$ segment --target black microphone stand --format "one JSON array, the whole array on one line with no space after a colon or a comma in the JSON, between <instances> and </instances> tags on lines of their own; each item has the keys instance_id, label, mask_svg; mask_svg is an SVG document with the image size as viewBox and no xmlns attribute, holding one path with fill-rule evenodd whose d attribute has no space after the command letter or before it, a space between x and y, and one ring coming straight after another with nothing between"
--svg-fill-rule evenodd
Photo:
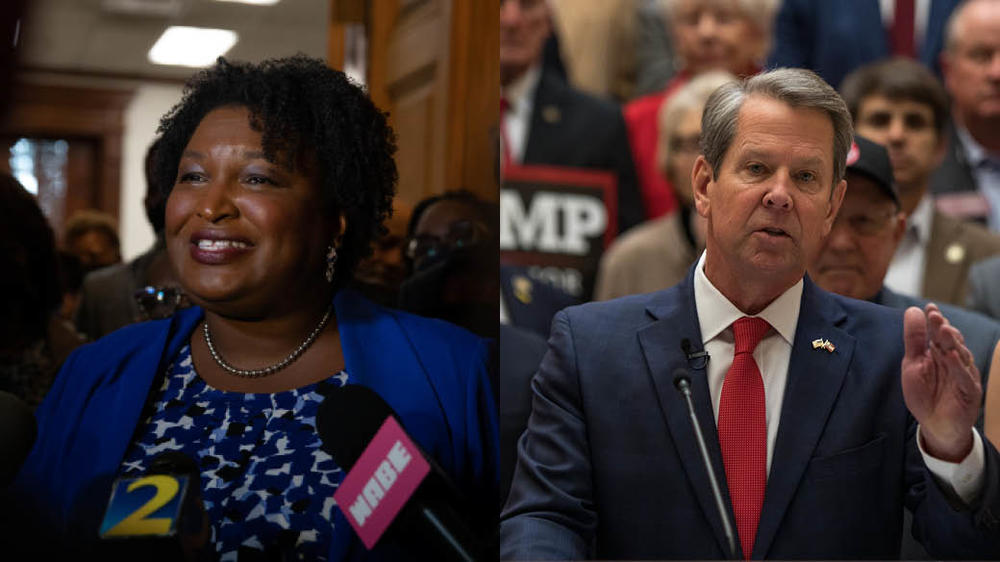
<instances>
[{"instance_id":1,"label":"black microphone stand","mask_svg":"<svg viewBox=\"0 0 1000 562\"><path fill-rule=\"evenodd\" d=\"M693 427L705 469L708 476L718 512L722 522L729 548L729 559L736 559L736 541L732 523L730 521L715 473L713 469L707 447L696 415L692 398L690 378L686 369L681 367L674 371L674 386L685 398L691 423Z\"/></svg>"}]
</instances>

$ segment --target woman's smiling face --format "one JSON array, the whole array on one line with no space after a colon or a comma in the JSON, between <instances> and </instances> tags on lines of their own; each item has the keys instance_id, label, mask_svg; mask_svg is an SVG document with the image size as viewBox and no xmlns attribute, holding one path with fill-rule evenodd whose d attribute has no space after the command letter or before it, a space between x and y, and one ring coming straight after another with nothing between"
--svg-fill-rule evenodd
<instances>
[{"instance_id":1,"label":"woman's smiling face","mask_svg":"<svg viewBox=\"0 0 1000 562\"><path fill-rule=\"evenodd\" d=\"M185 290L195 303L211 309L230 309L242 316L265 315L276 306L304 296L322 286L325 250L335 237L338 231L326 218L317 174L299 163L293 171L265 158L260 133L250 126L250 111L244 106L228 106L215 109L206 114L192 135L181 156L175 183L167 201L166 218L167 246L174 268Z\"/></svg>"}]
</instances>

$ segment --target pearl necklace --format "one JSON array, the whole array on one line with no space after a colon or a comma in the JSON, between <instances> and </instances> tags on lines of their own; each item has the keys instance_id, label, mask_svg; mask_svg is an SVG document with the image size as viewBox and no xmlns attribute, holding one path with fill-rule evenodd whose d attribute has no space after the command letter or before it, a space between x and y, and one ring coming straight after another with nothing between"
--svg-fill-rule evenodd
<instances>
[{"instance_id":1,"label":"pearl necklace","mask_svg":"<svg viewBox=\"0 0 1000 562\"><path fill-rule=\"evenodd\" d=\"M332 302L319 324L299 346L289 355L277 363L260 369L240 369L233 366L224 360L215 348L210 333L209 325L206 318L203 330L205 341L211 356L221 368L234 375L247 378L255 378L267 376L283 369L299 358L304 351L312 344L322 331L328 322L332 311Z\"/></svg>"}]
</instances>

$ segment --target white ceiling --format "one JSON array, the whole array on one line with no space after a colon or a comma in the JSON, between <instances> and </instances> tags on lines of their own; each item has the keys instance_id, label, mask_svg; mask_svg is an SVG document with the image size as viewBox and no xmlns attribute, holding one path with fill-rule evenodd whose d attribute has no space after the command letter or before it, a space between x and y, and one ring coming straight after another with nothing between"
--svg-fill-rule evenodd
<instances>
[{"instance_id":1,"label":"white ceiling","mask_svg":"<svg viewBox=\"0 0 1000 562\"><path fill-rule=\"evenodd\" d=\"M184 80L197 70L193 68L155 65L148 61L146 53L169 25L183 25L235 30L239 36L238 42L225 56L232 60L258 61L299 52L326 59L329 0L283 0L272 6L258 6L208 0L31 0L22 35L20 64L25 70L163 80Z\"/></svg>"}]
</instances>

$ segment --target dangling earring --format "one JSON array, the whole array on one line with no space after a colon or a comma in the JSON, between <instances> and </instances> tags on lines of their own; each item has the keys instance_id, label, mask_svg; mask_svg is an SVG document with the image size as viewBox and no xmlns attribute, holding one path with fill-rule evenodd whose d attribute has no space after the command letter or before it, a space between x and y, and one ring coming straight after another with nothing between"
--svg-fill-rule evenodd
<instances>
[{"instance_id":1,"label":"dangling earring","mask_svg":"<svg viewBox=\"0 0 1000 562\"><path fill-rule=\"evenodd\" d=\"M334 275L335 265L338 257L335 245L330 245L326 257L327 267L326 265L325 276L327 282L332 282Z\"/></svg>"}]
</instances>

